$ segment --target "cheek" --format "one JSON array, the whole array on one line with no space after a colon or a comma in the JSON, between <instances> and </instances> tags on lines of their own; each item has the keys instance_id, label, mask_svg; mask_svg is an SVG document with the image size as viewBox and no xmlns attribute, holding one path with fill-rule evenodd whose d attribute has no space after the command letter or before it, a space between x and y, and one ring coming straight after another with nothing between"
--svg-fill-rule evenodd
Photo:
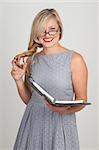
<instances>
[{"instance_id":1,"label":"cheek","mask_svg":"<svg viewBox=\"0 0 99 150\"><path fill-rule=\"evenodd\" d=\"M39 41L42 45L43 43L43 39L41 38L39 38Z\"/></svg>"}]
</instances>

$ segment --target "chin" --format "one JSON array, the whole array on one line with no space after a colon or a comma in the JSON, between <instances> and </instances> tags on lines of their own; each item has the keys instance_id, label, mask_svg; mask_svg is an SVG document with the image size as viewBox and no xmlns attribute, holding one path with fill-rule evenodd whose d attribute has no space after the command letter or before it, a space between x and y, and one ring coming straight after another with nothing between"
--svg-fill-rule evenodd
<instances>
[{"instance_id":1,"label":"chin","mask_svg":"<svg viewBox=\"0 0 99 150\"><path fill-rule=\"evenodd\" d=\"M53 43L51 44L44 44L43 46L46 48L50 48L56 45L58 43Z\"/></svg>"},{"instance_id":2,"label":"chin","mask_svg":"<svg viewBox=\"0 0 99 150\"><path fill-rule=\"evenodd\" d=\"M55 45L44 45L45 48L50 48L54 46Z\"/></svg>"}]
</instances>

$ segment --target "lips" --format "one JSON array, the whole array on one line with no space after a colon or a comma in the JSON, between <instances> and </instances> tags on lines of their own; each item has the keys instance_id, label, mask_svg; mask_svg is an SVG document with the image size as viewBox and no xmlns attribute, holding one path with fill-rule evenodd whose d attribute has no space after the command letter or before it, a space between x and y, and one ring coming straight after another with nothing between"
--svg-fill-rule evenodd
<instances>
[{"instance_id":1,"label":"lips","mask_svg":"<svg viewBox=\"0 0 99 150\"><path fill-rule=\"evenodd\" d=\"M43 38L44 42L50 42L54 39L51 38Z\"/></svg>"}]
</instances>

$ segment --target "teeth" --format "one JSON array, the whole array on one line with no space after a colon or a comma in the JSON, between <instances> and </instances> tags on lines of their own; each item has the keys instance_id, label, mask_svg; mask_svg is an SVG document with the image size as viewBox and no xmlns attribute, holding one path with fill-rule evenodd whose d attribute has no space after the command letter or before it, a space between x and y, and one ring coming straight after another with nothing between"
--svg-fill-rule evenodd
<instances>
[{"instance_id":1,"label":"teeth","mask_svg":"<svg viewBox=\"0 0 99 150\"><path fill-rule=\"evenodd\" d=\"M48 42L52 41L52 39L44 39L44 41Z\"/></svg>"}]
</instances>

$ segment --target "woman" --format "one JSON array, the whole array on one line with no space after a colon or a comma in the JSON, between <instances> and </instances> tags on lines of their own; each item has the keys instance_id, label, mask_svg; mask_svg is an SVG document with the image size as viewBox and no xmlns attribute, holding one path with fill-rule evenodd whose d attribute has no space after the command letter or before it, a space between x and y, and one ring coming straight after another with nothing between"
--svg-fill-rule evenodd
<instances>
[{"instance_id":1,"label":"woman","mask_svg":"<svg viewBox=\"0 0 99 150\"><path fill-rule=\"evenodd\" d=\"M28 51L16 56L12 62L13 67L11 73L14 79L20 96L24 103L27 105L19 130L14 147L14 150L79 150L79 143L76 122L75 112L82 110L85 106L65 107L57 107L53 106L46 101L38 92L31 88L28 82L28 75L30 72L34 80L51 94L54 98L62 100L77 100L82 99L83 101L87 101L87 78L88 74L86 65L82 56L78 53L72 50L67 49L60 44L59 41L62 37L63 31L61 20L56 10L52 9L44 9L37 14L33 22L28 49ZM21 66L19 62L22 57L23 59L25 55L28 57L26 62ZM39 53L37 48L43 48Z\"/></svg>"}]
</instances>

